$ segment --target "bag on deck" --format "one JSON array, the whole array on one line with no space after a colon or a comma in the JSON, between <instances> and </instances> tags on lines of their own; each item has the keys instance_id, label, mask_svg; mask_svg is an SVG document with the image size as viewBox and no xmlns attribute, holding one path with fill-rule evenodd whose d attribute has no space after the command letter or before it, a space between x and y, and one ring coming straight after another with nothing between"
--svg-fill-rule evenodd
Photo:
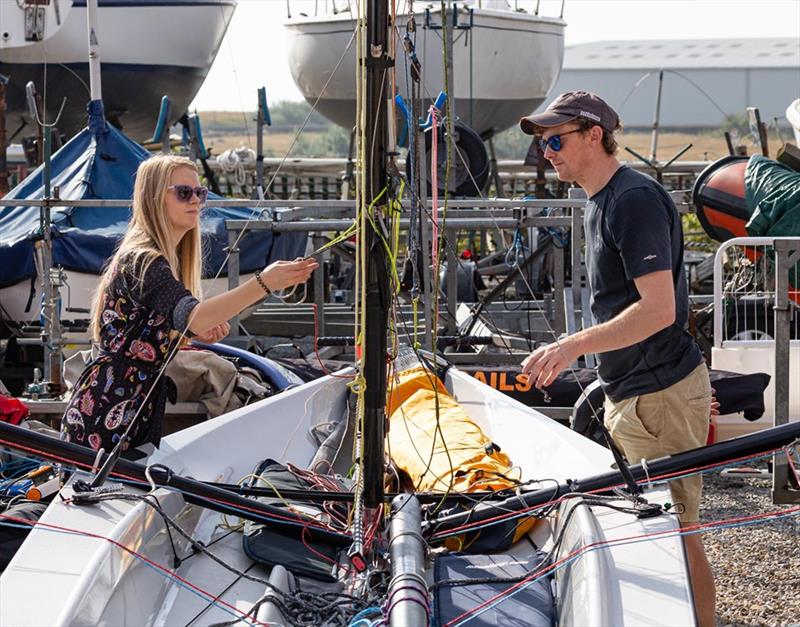
<instances>
[{"instance_id":1,"label":"bag on deck","mask_svg":"<svg viewBox=\"0 0 800 627\"><path fill-rule=\"evenodd\" d=\"M476 609L484 603L515 589L515 580L520 580L543 567L545 554L533 550L530 554L524 556L447 554L436 557L434 574L437 585L434 598L434 610L435 624L444 625L469 618L466 624L476 627L494 627L500 625L515 625L531 627L548 627L555 624L555 605L549 577L545 577L504 598L498 603ZM510 580L493 582L486 579L506 579ZM440 585L447 580L452 585Z\"/></svg>"},{"instance_id":2,"label":"bag on deck","mask_svg":"<svg viewBox=\"0 0 800 627\"><path fill-rule=\"evenodd\" d=\"M464 493L486 491L513 490L519 483L519 472L514 470L511 460L481 429L450 394L436 375L423 367L413 355L400 357L394 363L399 373L391 377L387 413L390 423L387 439L387 449L397 467L408 476L417 491L456 492ZM537 519L524 518L488 528L484 531L451 538L445 543L449 548L473 552L502 551L528 533ZM406 360L406 367L398 365Z\"/></svg>"},{"instance_id":3,"label":"bag on deck","mask_svg":"<svg viewBox=\"0 0 800 627\"><path fill-rule=\"evenodd\" d=\"M336 581L334 571L338 564L339 547L313 540L309 534L294 536L276 531L262 524L248 521L245 525L243 537L243 547L246 554L252 559L270 566L281 565L294 574L307 576L314 579L331 582ZM285 466L268 458L256 467L247 487L272 488L279 493L283 490L319 490L308 481L292 472ZM258 497L261 502L277 507L298 512L325 522L330 522L330 516L321 502L281 498L277 497ZM329 505L328 509L335 508L342 517L347 518L346 504ZM326 476L326 481L337 483L342 491L348 490L347 486L330 476Z\"/></svg>"}]
</instances>

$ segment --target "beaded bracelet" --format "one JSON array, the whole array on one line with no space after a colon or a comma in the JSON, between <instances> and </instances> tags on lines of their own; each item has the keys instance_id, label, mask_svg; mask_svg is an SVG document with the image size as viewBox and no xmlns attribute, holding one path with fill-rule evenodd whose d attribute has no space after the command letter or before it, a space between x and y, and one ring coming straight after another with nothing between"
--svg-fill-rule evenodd
<instances>
[{"instance_id":1,"label":"beaded bracelet","mask_svg":"<svg viewBox=\"0 0 800 627\"><path fill-rule=\"evenodd\" d=\"M271 290L268 287L264 281L261 276L261 270L257 270L254 275L258 283L264 291L266 296L267 295L271 294Z\"/></svg>"}]
</instances>

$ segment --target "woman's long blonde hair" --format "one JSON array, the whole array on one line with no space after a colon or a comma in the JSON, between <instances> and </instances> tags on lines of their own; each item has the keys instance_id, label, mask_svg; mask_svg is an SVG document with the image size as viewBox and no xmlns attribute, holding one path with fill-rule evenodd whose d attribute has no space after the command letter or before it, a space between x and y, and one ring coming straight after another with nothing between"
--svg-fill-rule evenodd
<instances>
[{"instance_id":1,"label":"woman's long blonde hair","mask_svg":"<svg viewBox=\"0 0 800 627\"><path fill-rule=\"evenodd\" d=\"M92 308L91 330L94 341L99 341L102 313L108 288L121 263L129 270L136 268L139 287L149 265L161 255L166 258L175 277L180 280L195 297L201 298L201 236L199 227L195 227L186 233L174 249L171 239L171 229L166 215L165 200L172 173L179 168L188 168L197 173L196 164L188 158L171 155L158 155L150 158L140 164L137 170L133 195L132 216L129 228L103 273L93 299Z\"/></svg>"}]
</instances>

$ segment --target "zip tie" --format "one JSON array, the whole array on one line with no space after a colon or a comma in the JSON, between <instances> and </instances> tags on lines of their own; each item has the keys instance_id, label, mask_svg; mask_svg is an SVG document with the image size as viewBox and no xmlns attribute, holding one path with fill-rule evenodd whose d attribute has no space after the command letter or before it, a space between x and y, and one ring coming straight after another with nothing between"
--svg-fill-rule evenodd
<instances>
[{"instance_id":1,"label":"zip tie","mask_svg":"<svg viewBox=\"0 0 800 627\"><path fill-rule=\"evenodd\" d=\"M150 485L150 493L155 492L157 488L155 483L151 475L151 471L152 465L148 465L145 470L145 477Z\"/></svg>"},{"instance_id":2,"label":"zip tie","mask_svg":"<svg viewBox=\"0 0 800 627\"><path fill-rule=\"evenodd\" d=\"M648 488L653 488L653 484L649 474L649 470L647 464L647 460L643 457L640 462L643 469L644 470Z\"/></svg>"},{"instance_id":3,"label":"zip tie","mask_svg":"<svg viewBox=\"0 0 800 627\"><path fill-rule=\"evenodd\" d=\"M102 446L97 452L96 456L91 469L91 474L96 474L100 466L100 462L105 450Z\"/></svg>"}]
</instances>

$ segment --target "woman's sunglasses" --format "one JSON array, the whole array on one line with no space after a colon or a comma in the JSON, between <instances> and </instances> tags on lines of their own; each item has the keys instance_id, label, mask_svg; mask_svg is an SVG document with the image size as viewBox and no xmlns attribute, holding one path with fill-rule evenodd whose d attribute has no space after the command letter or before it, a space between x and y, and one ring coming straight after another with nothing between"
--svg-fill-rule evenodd
<instances>
[{"instance_id":1,"label":"woman's sunglasses","mask_svg":"<svg viewBox=\"0 0 800 627\"><path fill-rule=\"evenodd\" d=\"M202 186L198 187L193 187L189 185L180 185L170 185L167 189L174 191L176 197L180 202L187 203L191 202L193 196L196 196L201 203L205 203L208 196L208 188Z\"/></svg>"},{"instance_id":2,"label":"woman's sunglasses","mask_svg":"<svg viewBox=\"0 0 800 627\"><path fill-rule=\"evenodd\" d=\"M581 127L564 133L553 135L546 139L543 138L539 139L539 145L543 153L548 147L555 152L559 152L562 147L562 138L567 135L582 131Z\"/></svg>"}]
</instances>

